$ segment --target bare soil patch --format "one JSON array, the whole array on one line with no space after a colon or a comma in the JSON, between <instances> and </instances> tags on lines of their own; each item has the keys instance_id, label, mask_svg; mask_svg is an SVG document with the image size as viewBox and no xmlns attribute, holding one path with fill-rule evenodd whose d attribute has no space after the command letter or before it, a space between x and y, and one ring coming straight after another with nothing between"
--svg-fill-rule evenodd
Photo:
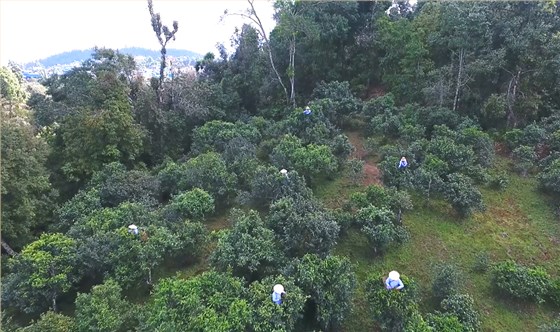
<instances>
[{"instance_id":1,"label":"bare soil patch","mask_svg":"<svg viewBox=\"0 0 560 332\"><path fill-rule=\"evenodd\" d=\"M367 186L374 184L381 185L380 172L376 164L368 159L368 154L364 146L364 139L360 132L355 131L351 132L347 132L346 135L348 136L349 140L355 149L349 157L365 161L364 168L364 176L362 180L362 185Z\"/></svg>"}]
</instances>

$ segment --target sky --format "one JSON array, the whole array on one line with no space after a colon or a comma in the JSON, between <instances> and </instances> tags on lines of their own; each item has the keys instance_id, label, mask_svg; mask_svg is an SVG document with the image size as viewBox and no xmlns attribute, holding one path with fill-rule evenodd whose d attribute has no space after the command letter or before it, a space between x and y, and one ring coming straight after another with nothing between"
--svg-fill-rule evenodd
<instances>
[{"instance_id":1,"label":"sky","mask_svg":"<svg viewBox=\"0 0 560 332\"><path fill-rule=\"evenodd\" d=\"M67 51L89 49L95 46L112 48L141 47L158 50L159 44L151 26L146 0L0 0L0 64L5 65L11 60L20 63L29 62ZM216 45L219 41L228 47L235 28L248 21L236 16L227 16L224 21L219 21L226 8L230 12L241 12L248 8L248 3L244 0L153 0L154 12L161 14L163 24L171 28L174 20L179 21L179 29L176 35L176 40L169 42L167 48L190 50L202 54L209 52L216 52ZM261 17L266 30L270 31L274 26L272 0L255 0L256 13Z\"/></svg>"}]
</instances>

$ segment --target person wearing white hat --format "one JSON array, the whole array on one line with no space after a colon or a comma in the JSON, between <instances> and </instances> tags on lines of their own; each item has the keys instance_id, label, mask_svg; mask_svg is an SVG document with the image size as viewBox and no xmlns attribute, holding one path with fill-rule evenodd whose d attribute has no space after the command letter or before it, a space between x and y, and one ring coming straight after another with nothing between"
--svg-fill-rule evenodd
<instances>
[{"instance_id":1,"label":"person wearing white hat","mask_svg":"<svg viewBox=\"0 0 560 332\"><path fill-rule=\"evenodd\" d=\"M388 290L392 290L394 289L399 290L405 287L403 283L400 279L400 274L396 271L391 271L388 277L385 281L385 285Z\"/></svg>"},{"instance_id":2,"label":"person wearing white hat","mask_svg":"<svg viewBox=\"0 0 560 332\"><path fill-rule=\"evenodd\" d=\"M278 304L278 305L282 304L282 298L284 293L285 295L284 287L280 284L276 284L273 288L272 299L273 303Z\"/></svg>"},{"instance_id":3,"label":"person wearing white hat","mask_svg":"<svg viewBox=\"0 0 560 332\"><path fill-rule=\"evenodd\" d=\"M408 165L408 163L405 157L404 156L400 159L398 167L399 169L404 168L406 168Z\"/></svg>"},{"instance_id":4,"label":"person wearing white hat","mask_svg":"<svg viewBox=\"0 0 560 332\"><path fill-rule=\"evenodd\" d=\"M136 225L132 224L128 226L129 233L131 233L135 235L138 235L139 233L138 227Z\"/></svg>"}]
</instances>

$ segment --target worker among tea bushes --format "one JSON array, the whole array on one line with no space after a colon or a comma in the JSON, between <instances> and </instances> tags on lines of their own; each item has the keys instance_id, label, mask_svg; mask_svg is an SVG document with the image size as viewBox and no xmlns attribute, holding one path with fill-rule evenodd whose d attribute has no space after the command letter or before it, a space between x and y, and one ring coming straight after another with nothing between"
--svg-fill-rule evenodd
<instances>
[{"instance_id":1,"label":"worker among tea bushes","mask_svg":"<svg viewBox=\"0 0 560 332\"><path fill-rule=\"evenodd\" d=\"M128 226L128 232L132 234L137 235L139 234L139 231L137 226L133 224L132 224Z\"/></svg>"},{"instance_id":2,"label":"worker among tea bushes","mask_svg":"<svg viewBox=\"0 0 560 332\"><path fill-rule=\"evenodd\" d=\"M404 168L406 168L408 165L408 163L405 157L403 156L400 160L398 167L399 169Z\"/></svg>"},{"instance_id":3,"label":"worker among tea bushes","mask_svg":"<svg viewBox=\"0 0 560 332\"><path fill-rule=\"evenodd\" d=\"M395 290L393 289L399 290L405 287L403 283L400 279L400 274L396 271L391 271L388 277L385 281L385 285L388 290Z\"/></svg>"},{"instance_id":4,"label":"worker among tea bushes","mask_svg":"<svg viewBox=\"0 0 560 332\"><path fill-rule=\"evenodd\" d=\"M278 304L278 305L282 304L283 295L287 292L284 291L284 289L283 285L279 284L276 284L273 288L272 299L273 303Z\"/></svg>"}]
</instances>

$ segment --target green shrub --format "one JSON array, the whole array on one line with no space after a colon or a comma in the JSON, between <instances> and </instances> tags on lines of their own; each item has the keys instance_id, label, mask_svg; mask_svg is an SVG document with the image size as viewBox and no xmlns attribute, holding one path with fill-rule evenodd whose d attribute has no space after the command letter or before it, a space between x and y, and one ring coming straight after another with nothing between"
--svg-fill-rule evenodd
<instances>
[{"instance_id":1,"label":"green shrub","mask_svg":"<svg viewBox=\"0 0 560 332\"><path fill-rule=\"evenodd\" d=\"M558 318L549 324L544 324L540 326L538 331L541 332L560 332L560 315Z\"/></svg>"},{"instance_id":2,"label":"green shrub","mask_svg":"<svg viewBox=\"0 0 560 332\"><path fill-rule=\"evenodd\" d=\"M362 226L361 230L367 237L369 242L375 253L381 253L386 251L391 245L395 243L399 244L405 242L409 239L409 235L405 228L394 222L395 218L394 213L386 208L378 208L370 204L369 206L361 209L357 212L356 220L357 224Z\"/></svg>"},{"instance_id":3,"label":"green shrub","mask_svg":"<svg viewBox=\"0 0 560 332\"><path fill-rule=\"evenodd\" d=\"M352 301L357 281L352 265L349 259L332 255L322 260L319 256L312 254L308 254L299 259L295 259L284 273L292 277L296 284L302 289L305 294L309 296L308 302L308 307L314 307L315 319L322 331L335 331L340 329L342 323L352 308Z\"/></svg>"},{"instance_id":4,"label":"green shrub","mask_svg":"<svg viewBox=\"0 0 560 332\"><path fill-rule=\"evenodd\" d=\"M191 150L193 154L197 155L211 151L215 151L220 153L224 151L228 143L233 139L241 137L254 144L256 144L260 141L261 136L257 128L251 125L240 122L234 123L217 120L213 120L205 123L204 125L194 129L192 133L192 139Z\"/></svg>"},{"instance_id":5,"label":"green shrub","mask_svg":"<svg viewBox=\"0 0 560 332\"><path fill-rule=\"evenodd\" d=\"M376 275L371 277L366 281L365 288L367 291L367 300L374 319L380 326L383 331L403 331L411 318L418 314L418 291L416 283L411 279L401 274L401 279L405 286L402 290L388 290L384 287L382 276Z\"/></svg>"},{"instance_id":6,"label":"green shrub","mask_svg":"<svg viewBox=\"0 0 560 332\"><path fill-rule=\"evenodd\" d=\"M243 277L248 281L252 281L265 275L279 265L283 257L282 253L275 242L275 235L273 231L265 227L264 223L256 211L252 210L246 213L240 210L234 209L231 212L230 222L234 225L231 229L221 230L216 248L210 257L211 264L219 271L231 271L234 276Z\"/></svg>"},{"instance_id":7,"label":"green shrub","mask_svg":"<svg viewBox=\"0 0 560 332\"><path fill-rule=\"evenodd\" d=\"M552 280L549 290L547 298L547 301L552 303L558 307L560 307L560 279L557 279L553 281Z\"/></svg>"},{"instance_id":8,"label":"green shrub","mask_svg":"<svg viewBox=\"0 0 560 332\"><path fill-rule=\"evenodd\" d=\"M419 312L414 312L411 316L407 318L406 324L404 327L404 331L425 332L433 332L433 330L425 320Z\"/></svg>"},{"instance_id":9,"label":"green shrub","mask_svg":"<svg viewBox=\"0 0 560 332\"><path fill-rule=\"evenodd\" d=\"M155 287L149 303L146 307L146 318L141 321L141 330L146 331L245 331L251 323L252 314L251 305L246 298L246 292L243 279L233 277L229 274L213 272L206 272L188 279L175 278L161 279Z\"/></svg>"},{"instance_id":10,"label":"green shrub","mask_svg":"<svg viewBox=\"0 0 560 332\"><path fill-rule=\"evenodd\" d=\"M441 306L444 311L457 317L464 327L464 331L478 331L480 327L480 322L479 313L475 309L474 302L471 296L467 294L459 294L455 295L452 295L442 301Z\"/></svg>"},{"instance_id":11,"label":"green shrub","mask_svg":"<svg viewBox=\"0 0 560 332\"><path fill-rule=\"evenodd\" d=\"M338 238L340 228L331 212L323 207L318 201L299 195L282 198L276 201L271 205L268 217L268 223L270 227L276 234L276 240L288 257L301 257L308 253L315 253L325 258L334 247Z\"/></svg>"},{"instance_id":12,"label":"green shrub","mask_svg":"<svg viewBox=\"0 0 560 332\"><path fill-rule=\"evenodd\" d=\"M353 184L359 184L363 179L365 175L364 170L365 161L357 159L354 158L347 161L346 166L346 175L349 177Z\"/></svg>"},{"instance_id":13,"label":"green shrub","mask_svg":"<svg viewBox=\"0 0 560 332\"><path fill-rule=\"evenodd\" d=\"M236 175L229 171L225 162L219 153L209 152L188 160L185 164L185 172L183 178L179 180L184 183L185 188L179 188L180 191L187 189L201 188L213 196L218 201L228 201L229 196L234 194L237 183L237 179Z\"/></svg>"},{"instance_id":14,"label":"green shrub","mask_svg":"<svg viewBox=\"0 0 560 332\"><path fill-rule=\"evenodd\" d=\"M488 254L484 252L483 252L476 255L474 264L473 265L473 270L476 272L485 272L489 269L490 265L490 258Z\"/></svg>"},{"instance_id":15,"label":"green shrub","mask_svg":"<svg viewBox=\"0 0 560 332\"><path fill-rule=\"evenodd\" d=\"M113 280L109 279L102 284L94 286L89 293L78 293L75 303L76 305L76 323L77 331L81 332L98 331L123 331L138 325L137 321L135 322L134 312L137 308L122 297L122 290L120 285Z\"/></svg>"},{"instance_id":16,"label":"green shrub","mask_svg":"<svg viewBox=\"0 0 560 332\"><path fill-rule=\"evenodd\" d=\"M272 166L258 166L255 171L254 175L249 182L249 191L239 198L240 203L254 206L262 208L267 207L273 202L284 197L291 197L302 196L307 198L311 197L313 193L307 186L304 178L295 171L291 170L283 176L279 169Z\"/></svg>"},{"instance_id":17,"label":"green shrub","mask_svg":"<svg viewBox=\"0 0 560 332\"><path fill-rule=\"evenodd\" d=\"M460 321L459 321L458 317L449 313L441 313L437 312L435 313L429 313L426 317L427 324L435 331L454 332L462 332L466 329Z\"/></svg>"},{"instance_id":18,"label":"green shrub","mask_svg":"<svg viewBox=\"0 0 560 332\"><path fill-rule=\"evenodd\" d=\"M503 138L504 138L506 144L509 149L512 150L516 147L519 146L522 140L523 133L524 132L520 129L516 129L518 128L512 130L505 133Z\"/></svg>"},{"instance_id":19,"label":"green shrub","mask_svg":"<svg viewBox=\"0 0 560 332\"><path fill-rule=\"evenodd\" d=\"M340 164L347 160L349 156L355 148L353 146L350 142L348 137L342 134L336 136L330 141L329 146L334 156L336 157Z\"/></svg>"},{"instance_id":20,"label":"green shrub","mask_svg":"<svg viewBox=\"0 0 560 332\"><path fill-rule=\"evenodd\" d=\"M444 263L439 263L434 266L434 276L433 280L432 289L434 296L440 300L442 300L452 295L458 294L461 290L463 285L463 280L461 277L461 272L458 267L452 264Z\"/></svg>"},{"instance_id":21,"label":"green shrub","mask_svg":"<svg viewBox=\"0 0 560 332\"><path fill-rule=\"evenodd\" d=\"M506 172L502 170L498 171L497 171L490 174L490 182L489 180L490 187L499 190L504 190L509 184L509 179Z\"/></svg>"},{"instance_id":22,"label":"green shrub","mask_svg":"<svg viewBox=\"0 0 560 332\"><path fill-rule=\"evenodd\" d=\"M352 213L339 208L333 211L333 215L335 220L340 227L340 231L339 236L340 236L344 235L353 224L354 222L354 217Z\"/></svg>"},{"instance_id":23,"label":"green shrub","mask_svg":"<svg viewBox=\"0 0 560 332\"><path fill-rule=\"evenodd\" d=\"M183 219L187 218L200 219L206 215L214 212L214 198L207 192L199 188L195 188L189 191L181 193L173 197L170 203L165 209L177 219Z\"/></svg>"},{"instance_id":24,"label":"green shrub","mask_svg":"<svg viewBox=\"0 0 560 332\"><path fill-rule=\"evenodd\" d=\"M293 280L285 276L278 275L268 277L250 284L247 295L248 300L252 310L252 319L249 331L259 332L280 331L296 331L295 327L303 316L306 301L308 297L304 293L299 287L295 285ZM281 284L285 287L286 292L282 305L277 305L271 301L272 284Z\"/></svg>"},{"instance_id":25,"label":"green shrub","mask_svg":"<svg viewBox=\"0 0 560 332\"><path fill-rule=\"evenodd\" d=\"M76 331L76 325L74 319L70 317L50 311L41 314L40 319L28 326L24 328L16 330L18 332L72 332Z\"/></svg>"},{"instance_id":26,"label":"green shrub","mask_svg":"<svg viewBox=\"0 0 560 332\"><path fill-rule=\"evenodd\" d=\"M548 166L538 175L538 179L541 187L545 190L551 192L560 193L560 159L556 159Z\"/></svg>"},{"instance_id":27,"label":"green shrub","mask_svg":"<svg viewBox=\"0 0 560 332\"><path fill-rule=\"evenodd\" d=\"M531 300L540 303L544 302L550 288L550 277L541 267L529 268L519 265L512 261L505 261L494 266L492 273L493 283L498 290L514 298L525 300Z\"/></svg>"},{"instance_id":28,"label":"green shrub","mask_svg":"<svg viewBox=\"0 0 560 332\"><path fill-rule=\"evenodd\" d=\"M534 165L534 163L537 159L537 155L533 146L521 145L513 150L513 155L515 159L514 170L524 177L526 177L531 169Z\"/></svg>"},{"instance_id":29,"label":"green shrub","mask_svg":"<svg viewBox=\"0 0 560 332\"><path fill-rule=\"evenodd\" d=\"M480 211L484 210L484 205L482 201L482 196L479 190L473 184L471 179L464 175L457 173L453 173L448 176L448 180L445 184L443 192L444 197L458 213L462 217L467 217L476 211Z\"/></svg>"},{"instance_id":30,"label":"green shrub","mask_svg":"<svg viewBox=\"0 0 560 332\"><path fill-rule=\"evenodd\" d=\"M381 114L387 109L393 109L395 106L395 99L393 94L390 92L384 95L368 101L363 104L363 108L362 112L367 116L373 117L373 116Z\"/></svg>"}]
</instances>

